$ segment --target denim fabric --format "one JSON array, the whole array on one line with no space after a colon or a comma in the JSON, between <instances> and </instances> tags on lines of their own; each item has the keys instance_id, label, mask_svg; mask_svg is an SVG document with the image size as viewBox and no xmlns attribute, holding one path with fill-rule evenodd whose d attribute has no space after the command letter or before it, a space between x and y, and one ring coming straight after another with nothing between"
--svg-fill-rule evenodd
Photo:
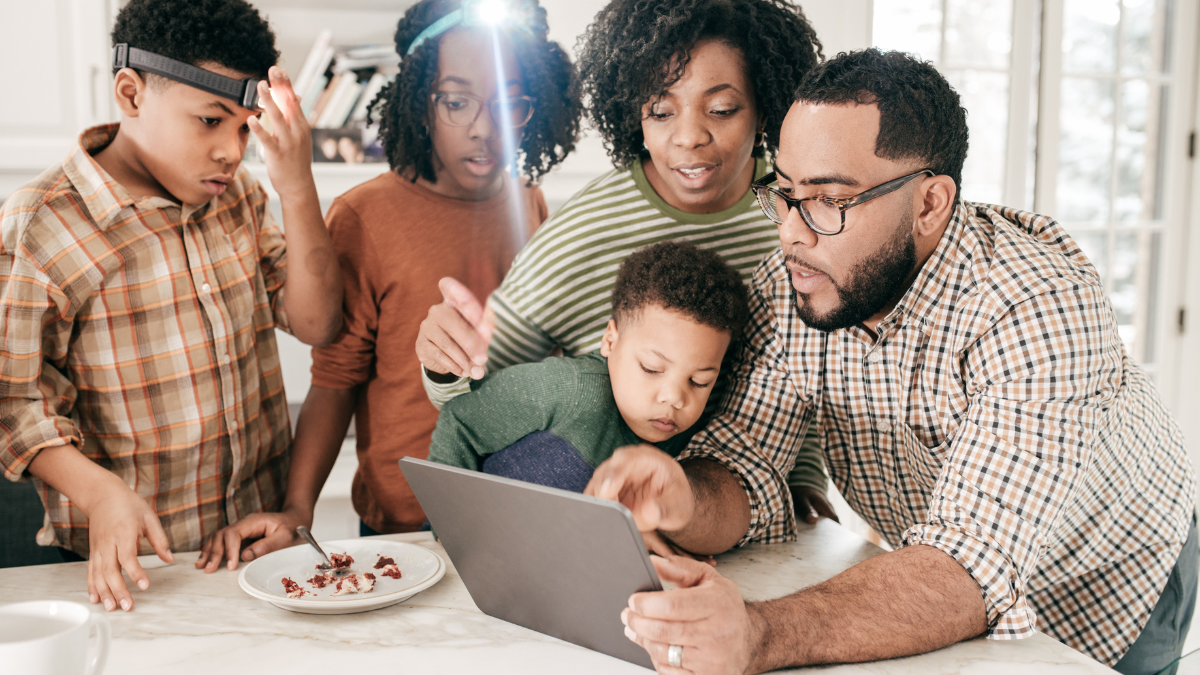
<instances>
[{"instance_id":1,"label":"denim fabric","mask_svg":"<svg viewBox=\"0 0 1200 675\"><path fill-rule=\"evenodd\" d=\"M529 434L506 448L487 457L483 463L482 469L485 473L575 492L584 492L594 470L590 464L581 457L572 444L558 437L548 430Z\"/></svg>"},{"instance_id":2,"label":"denim fabric","mask_svg":"<svg viewBox=\"0 0 1200 675\"><path fill-rule=\"evenodd\" d=\"M1172 570L1166 586L1154 609L1146 626L1128 651L1113 668L1124 675L1176 675L1175 660L1180 657L1195 607L1197 594L1197 585L1200 580L1200 546L1197 541L1197 528L1195 514L1187 539Z\"/></svg>"}]
</instances>

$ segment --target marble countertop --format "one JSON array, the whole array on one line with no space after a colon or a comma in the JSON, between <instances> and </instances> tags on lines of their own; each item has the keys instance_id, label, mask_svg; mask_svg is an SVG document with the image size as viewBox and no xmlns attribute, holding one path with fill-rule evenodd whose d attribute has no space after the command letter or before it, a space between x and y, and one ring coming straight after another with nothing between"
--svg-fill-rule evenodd
<instances>
[{"instance_id":1,"label":"marble countertop","mask_svg":"<svg viewBox=\"0 0 1200 675\"><path fill-rule=\"evenodd\" d=\"M289 673L512 673L645 674L645 669L485 615L477 609L441 546L427 533L383 536L390 540L410 542L437 552L449 565L443 580L401 604L361 614L322 616L288 612L246 595L238 586L237 573L223 569L209 576L193 568L197 553L176 554L176 563L148 569L152 587L147 592L134 589L136 606L132 612L109 612L114 639L106 672L132 675L169 672L175 675L211 675L218 672ZM797 543L768 546L752 546L718 557L718 569L738 584L747 599L771 599L820 582L882 550L828 520L813 526L804 526ZM1021 641L970 640L933 653L896 660L823 668L826 673L889 673L902 674L961 673L1009 675L1018 670L1041 673L1110 673L1114 671L1044 635ZM0 596L5 603L39 599L63 599L86 603L86 562L0 570Z\"/></svg>"}]
</instances>

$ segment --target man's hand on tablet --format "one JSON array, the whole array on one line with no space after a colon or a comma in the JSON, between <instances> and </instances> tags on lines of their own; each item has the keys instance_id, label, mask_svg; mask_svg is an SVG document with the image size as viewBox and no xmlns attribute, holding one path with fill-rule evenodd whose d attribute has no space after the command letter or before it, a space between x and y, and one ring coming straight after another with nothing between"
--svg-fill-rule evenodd
<instances>
[{"instance_id":1,"label":"man's hand on tablet","mask_svg":"<svg viewBox=\"0 0 1200 675\"><path fill-rule=\"evenodd\" d=\"M752 660L764 636L763 620L753 606L747 606L735 584L711 567L683 557L657 558L652 559L661 580L674 584L676 588L668 591L637 593L630 597L629 606L621 613L627 637L646 649L659 673L709 675L734 675L761 670ZM679 667L669 665L669 650L672 644L681 648Z\"/></svg>"}]
</instances>

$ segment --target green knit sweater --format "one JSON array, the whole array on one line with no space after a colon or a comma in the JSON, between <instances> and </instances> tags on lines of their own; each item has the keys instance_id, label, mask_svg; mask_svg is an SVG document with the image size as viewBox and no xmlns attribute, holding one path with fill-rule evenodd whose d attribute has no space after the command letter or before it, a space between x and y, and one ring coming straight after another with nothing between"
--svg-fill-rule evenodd
<instances>
[{"instance_id":1,"label":"green knit sweater","mask_svg":"<svg viewBox=\"0 0 1200 675\"><path fill-rule=\"evenodd\" d=\"M471 385L471 392L456 397L445 404L432 437L429 459L436 462L480 471L484 459L532 433L546 431L571 444L583 460L595 468L621 447L646 442L635 435L621 416L614 399L606 360L598 351L583 356L550 358L537 363L515 365L495 372ZM703 419L691 428L655 446L674 456L680 454L693 434L702 427Z\"/></svg>"}]
</instances>

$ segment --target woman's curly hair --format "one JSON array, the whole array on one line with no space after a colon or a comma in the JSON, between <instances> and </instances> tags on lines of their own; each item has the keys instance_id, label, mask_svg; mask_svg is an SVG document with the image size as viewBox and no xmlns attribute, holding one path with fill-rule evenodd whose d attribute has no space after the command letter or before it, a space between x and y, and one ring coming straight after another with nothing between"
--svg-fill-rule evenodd
<instances>
[{"instance_id":1,"label":"woman's curly hair","mask_svg":"<svg viewBox=\"0 0 1200 675\"><path fill-rule=\"evenodd\" d=\"M578 136L581 110L577 73L568 56L558 44L547 39L548 27L545 10L534 0L512 0L511 12L520 18L501 30L513 51L528 94L536 99L533 116L523 129L523 137L518 150L518 162L528 178L536 181L573 151ZM407 54L409 47L422 31L441 18L463 6L461 0L421 0L407 11L398 24L395 34L396 51L401 55L400 73L371 104L372 118L378 118L380 138L391 168L396 171L414 168L413 180L419 177L436 182L430 126L430 94L437 76L439 39L425 40L411 55Z\"/></svg>"},{"instance_id":2,"label":"woman's curly hair","mask_svg":"<svg viewBox=\"0 0 1200 675\"><path fill-rule=\"evenodd\" d=\"M780 0L614 0L599 13L583 39L580 56L582 89L588 101L591 120L603 137L610 156L618 166L626 166L645 154L641 112L646 101L661 95L683 76L693 47L702 39L718 39L739 50L744 56L765 135L763 146L755 147L755 156L776 152L780 128L800 82L823 58L822 45L799 6Z\"/></svg>"}]
</instances>

